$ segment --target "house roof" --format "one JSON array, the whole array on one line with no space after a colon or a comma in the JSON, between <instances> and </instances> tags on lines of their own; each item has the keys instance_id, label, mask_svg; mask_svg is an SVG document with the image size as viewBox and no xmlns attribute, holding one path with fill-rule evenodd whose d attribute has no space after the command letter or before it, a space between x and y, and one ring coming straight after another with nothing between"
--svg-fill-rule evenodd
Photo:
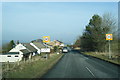
<instances>
[{"instance_id":1,"label":"house roof","mask_svg":"<svg viewBox=\"0 0 120 80\"><path fill-rule=\"evenodd\" d=\"M12 55L19 54L19 52L10 52L6 53L1 54L3 55Z\"/></svg>"},{"instance_id":2,"label":"house roof","mask_svg":"<svg viewBox=\"0 0 120 80\"><path fill-rule=\"evenodd\" d=\"M31 51L26 50L28 49L19 50L24 53L22 54L27 54Z\"/></svg>"},{"instance_id":3,"label":"house roof","mask_svg":"<svg viewBox=\"0 0 120 80\"><path fill-rule=\"evenodd\" d=\"M55 41L62 43L64 43L58 40Z\"/></svg>"},{"instance_id":4,"label":"house roof","mask_svg":"<svg viewBox=\"0 0 120 80\"><path fill-rule=\"evenodd\" d=\"M24 43L23 45L29 50L27 51L36 52L38 50L36 49L32 46L31 47L30 43Z\"/></svg>"},{"instance_id":5,"label":"house roof","mask_svg":"<svg viewBox=\"0 0 120 80\"><path fill-rule=\"evenodd\" d=\"M50 42L49 41L48 45L55 46L58 44L58 45L62 44L62 42L57 40L55 40Z\"/></svg>"},{"instance_id":6,"label":"house roof","mask_svg":"<svg viewBox=\"0 0 120 80\"><path fill-rule=\"evenodd\" d=\"M50 42L47 44L52 46L55 45L55 42L53 41L51 42Z\"/></svg>"},{"instance_id":7,"label":"house roof","mask_svg":"<svg viewBox=\"0 0 120 80\"><path fill-rule=\"evenodd\" d=\"M39 42L43 43L43 40L41 39L37 39L30 42Z\"/></svg>"},{"instance_id":8,"label":"house roof","mask_svg":"<svg viewBox=\"0 0 120 80\"><path fill-rule=\"evenodd\" d=\"M47 47L42 43L40 42L33 42L34 45L40 49L43 48Z\"/></svg>"}]
</instances>

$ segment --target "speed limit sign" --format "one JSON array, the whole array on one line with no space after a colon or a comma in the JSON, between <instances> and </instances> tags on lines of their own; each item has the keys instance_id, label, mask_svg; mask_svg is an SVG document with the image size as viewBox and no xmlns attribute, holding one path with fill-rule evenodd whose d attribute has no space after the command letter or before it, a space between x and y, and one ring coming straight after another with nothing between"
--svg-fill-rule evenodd
<instances>
[{"instance_id":1,"label":"speed limit sign","mask_svg":"<svg viewBox=\"0 0 120 80\"><path fill-rule=\"evenodd\" d=\"M106 34L106 40L113 40L112 34Z\"/></svg>"},{"instance_id":2,"label":"speed limit sign","mask_svg":"<svg viewBox=\"0 0 120 80\"><path fill-rule=\"evenodd\" d=\"M50 42L50 36L43 36L43 42L44 42L47 43L45 42Z\"/></svg>"}]
</instances>

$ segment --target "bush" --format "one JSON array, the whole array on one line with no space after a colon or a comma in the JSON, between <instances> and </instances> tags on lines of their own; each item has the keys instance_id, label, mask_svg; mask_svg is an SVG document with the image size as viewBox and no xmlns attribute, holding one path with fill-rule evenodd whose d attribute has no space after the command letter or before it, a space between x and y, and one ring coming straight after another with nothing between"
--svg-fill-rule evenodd
<instances>
[{"instance_id":1,"label":"bush","mask_svg":"<svg viewBox=\"0 0 120 80\"><path fill-rule=\"evenodd\" d=\"M54 52L57 52L58 50L58 46L54 46Z\"/></svg>"}]
</instances>

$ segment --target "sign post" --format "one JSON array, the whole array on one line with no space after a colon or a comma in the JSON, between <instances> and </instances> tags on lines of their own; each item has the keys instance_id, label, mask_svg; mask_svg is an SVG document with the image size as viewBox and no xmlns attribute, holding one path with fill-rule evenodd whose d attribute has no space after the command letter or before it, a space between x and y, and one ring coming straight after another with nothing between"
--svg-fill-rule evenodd
<instances>
[{"instance_id":1,"label":"sign post","mask_svg":"<svg viewBox=\"0 0 120 80\"><path fill-rule=\"evenodd\" d=\"M111 59L111 49L110 40L113 40L113 38L112 34L106 34L106 40L110 41L109 42L109 59Z\"/></svg>"},{"instance_id":2,"label":"sign post","mask_svg":"<svg viewBox=\"0 0 120 80\"><path fill-rule=\"evenodd\" d=\"M50 42L50 36L43 36L43 42L46 43ZM48 59L48 52L50 52L50 49L47 48L47 45L45 51L43 49L42 52L46 52L46 59Z\"/></svg>"}]
</instances>

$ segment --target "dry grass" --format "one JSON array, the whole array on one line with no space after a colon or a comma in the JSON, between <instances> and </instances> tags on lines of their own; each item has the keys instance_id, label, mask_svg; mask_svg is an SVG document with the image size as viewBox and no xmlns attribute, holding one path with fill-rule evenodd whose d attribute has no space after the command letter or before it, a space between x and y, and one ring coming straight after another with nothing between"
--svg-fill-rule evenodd
<instances>
[{"instance_id":1,"label":"dry grass","mask_svg":"<svg viewBox=\"0 0 120 80\"><path fill-rule=\"evenodd\" d=\"M38 56L34 57L34 59L30 61L26 61L25 64L23 61L21 65L21 62L18 66L17 64L16 66L13 70L9 71L8 71L6 75L3 75L7 78L33 78L40 77L48 71L57 61L61 58L62 54L51 54L50 58L46 60L47 59L41 58L39 57L41 56Z\"/></svg>"},{"instance_id":2,"label":"dry grass","mask_svg":"<svg viewBox=\"0 0 120 80\"><path fill-rule=\"evenodd\" d=\"M119 64L120 64L120 60L119 62L120 56L116 55L112 55L112 57L113 58L109 59L109 53L105 53L93 52L85 52L84 54L96 57L104 60L112 63Z\"/></svg>"}]
</instances>

